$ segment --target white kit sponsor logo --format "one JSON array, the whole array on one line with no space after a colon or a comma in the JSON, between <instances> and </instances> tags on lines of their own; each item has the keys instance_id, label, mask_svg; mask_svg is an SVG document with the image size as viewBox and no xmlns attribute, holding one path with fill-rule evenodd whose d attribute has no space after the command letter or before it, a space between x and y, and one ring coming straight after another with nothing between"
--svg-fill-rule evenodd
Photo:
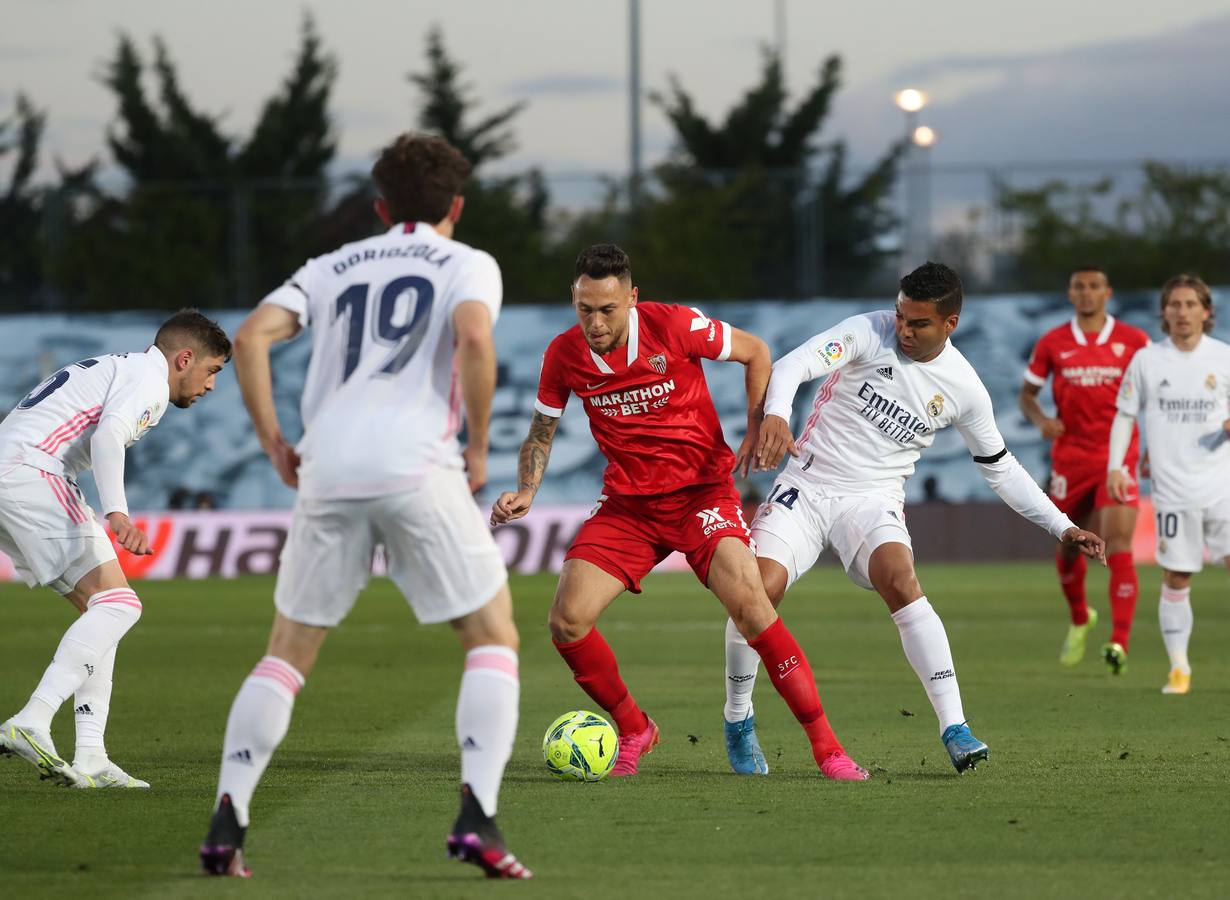
<instances>
[{"instance_id":1,"label":"white kit sponsor logo","mask_svg":"<svg viewBox=\"0 0 1230 900\"><path fill-rule=\"evenodd\" d=\"M700 520L703 527L703 533L707 536L719 530L736 527L735 524L729 521L720 513L719 508L702 509L695 514Z\"/></svg>"},{"instance_id":2,"label":"white kit sponsor logo","mask_svg":"<svg viewBox=\"0 0 1230 900\"><path fill-rule=\"evenodd\" d=\"M672 379L645 387L593 396L588 398L590 405L599 408L602 413L609 416L624 415L637 415L666 405L669 401L669 395L675 388L675 383Z\"/></svg>"}]
</instances>

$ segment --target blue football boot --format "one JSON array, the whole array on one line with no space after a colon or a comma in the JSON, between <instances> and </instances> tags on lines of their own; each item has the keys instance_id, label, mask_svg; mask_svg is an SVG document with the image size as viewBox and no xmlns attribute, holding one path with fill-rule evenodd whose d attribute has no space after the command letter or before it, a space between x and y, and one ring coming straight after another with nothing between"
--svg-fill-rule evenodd
<instances>
[{"instance_id":1,"label":"blue football boot","mask_svg":"<svg viewBox=\"0 0 1230 900\"><path fill-rule=\"evenodd\" d=\"M737 774L756 775L767 775L769 771L767 763L756 734L754 716L749 714L742 722L736 723L724 721L727 754L733 771Z\"/></svg>"},{"instance_id":2,"label":"blue football boot","mask_svg":"<svg viewBox=\"0 0 1230 900\"><path fill-rule=\"evenodd\" d=\"M950 725L940 737L950 756L955 769L960 773L968 769L974 769L977 763L989 757L989 746L974 737L965 723Z\"/></svg>"}]
</instances>

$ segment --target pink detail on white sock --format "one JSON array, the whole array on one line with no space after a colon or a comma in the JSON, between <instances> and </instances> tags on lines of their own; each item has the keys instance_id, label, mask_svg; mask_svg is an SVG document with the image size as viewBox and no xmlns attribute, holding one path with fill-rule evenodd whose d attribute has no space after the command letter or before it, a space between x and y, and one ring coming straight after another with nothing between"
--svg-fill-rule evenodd
<instances>
[{"instance_id":1,"label":"pink detail on white sock","mask_svg":"<svg viewBox=\"0 0 1230 900\"><path fill-rule=\"evenodd\" d=\"M814 403L812 412L797 443L801 444L805 442L821 416L821 407L831 399L833 390L839 382L842 376L842 371L837 371L828 377L818 392Z\"/></svg>"},{"instance_id":2,"label":"pink detail on white sock","mask_svg":"<svg viewBox=\"0 0 1230 900\"><path fill-rule=\"evenodd\" d=\"M92 425L97 424L101 416L101 406L79 412L48 435L37 447L50 455L54 455L62 445L77 436Z\"/></svg>"},{"instance_id":3,"label":"pink detail on white sock","mask_svg":"<svg viewBox=\"0 0 1230 900\"><path fill-rule=\"evenodd\" d=\"M278 683L291 692L292 696L298 694L304 683L303 676L288 663L276 657L266 656L254 667L249 677L258 678L265 678Z\"/></svg>"},{"instance_id":4,"label":"pink detail on white sock","mask_svg":"<svg viewBox=\"0 0 1230 900\"><path fill-rule=\"evenodd\" d=\"M465 670L469 671L477 669L492 669L508 675L515 679L519 678L518 662L516 658L507 656L501 653L491 652L468 653L465 662Z\"/></svg>"},{"instance_id":5,"label":"pink detail on white sock","mask_svg":"<svg viewBox=\"0 0 1230 900\"><path fill-rule=\"evenodd\" d=\"M75 497L61 478L53 474L40 470L40 475L47 481L50 488L71 521L77 524L82 524L87 521L88 517Z\"/></svg>"},{"instance_id":6,"label":"pink detail on white sock","mask_svg":"<svg viewBox=\"0 0 1230 900\"><path fill-rule=\"evenodd\" d=\"M1163 585L1161 591L1161 599L1168 602L1181 603L1188 600L1191 592L1191 588L1175 589Z\"/></svg>"},{"instance_id":7,"label":"pink detail on white sock","mask_svg":"<svg viewBox=\"0 0 1230 900\"><path fill-rule=\"evenodd\" d=\"M130 589L114 589L98 593L90 597L87 602L87 608L91 608L97 605L113 604L130 606L140 611L143 607L137 595Z\"/></svg>"}]
</instances>

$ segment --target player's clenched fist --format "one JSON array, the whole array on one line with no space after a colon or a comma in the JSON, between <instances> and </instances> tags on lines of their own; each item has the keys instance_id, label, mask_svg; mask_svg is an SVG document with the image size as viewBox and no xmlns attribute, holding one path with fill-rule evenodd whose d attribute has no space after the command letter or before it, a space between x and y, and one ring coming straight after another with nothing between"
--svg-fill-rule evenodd
<instances>
[{"instance_id":1,"label":"player's clenched fist","mask_svg":"<svg viewBox=\"0 0 1230 900\"><path fill-rule=\"evenodd\" d=\"M1061 539L1064 544L1077 547L1086 556L1106 564L1105 553L1105 542L1096 534L1072 526L1064 532Z\"/></svg>"},{"instance_id":2,"label":"player's clenched fist","mask_svg":"<svg viewBox=\"0 0 1230 900\"><path fill-rule=\"evenodd\" d=\"M789 423L780 416L770 414L765 416L761 425L759 439L755 457L755 470L772 470L779 466L786 452L798 458L799 453L790 430Z\"/></svg>"},{"instance_id":3,"label":"player's clenched fist","mask_svg":"<svg viewBox=\"0 0 1230 900\"><path fill-rule=\"evenodd\" d=\"M107 515L107 521L119 545L127 551L135 555L148 555L153 552L149 549L149 542L145 532L133 525L127 515L118 512L114 512Z\"/></svg>"},{"instance_id":4,"label":"player's clenched fist","mask_svg":"<svg viewBox=\"0 0 1230 900\"><path fill-rule=\"evenodd\" d=\"M490 522L492 526L498 526L525 516L531 506L534 496L533 492L527 491L502 493L493 506Z\"/></svg>"}]
</instances>

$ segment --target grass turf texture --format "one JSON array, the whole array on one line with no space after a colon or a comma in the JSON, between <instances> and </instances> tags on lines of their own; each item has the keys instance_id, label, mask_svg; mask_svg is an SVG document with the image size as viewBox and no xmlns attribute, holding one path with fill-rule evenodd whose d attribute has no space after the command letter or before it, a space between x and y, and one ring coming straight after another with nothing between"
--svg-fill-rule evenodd
<instances>
[{"instance_id":1,"label":"grass turf texture","mask_svg":"<svg viewBox=\"0 0 1230 900\"><path fill-rule=\"evenodd\" d=\"M559 713L589 704L548 642L544 624L555 579L518 577L513 584L523 642L521 727L502 793L499 819L514 852L536 872L536 881L520 886L486 884L477 869L444 860L444 837L455 813L457 757L452 723L461 656L447 626L418 628L389 582L376 582L329 641L297 705L291 729L255 797L247 851L256 876L250 881L205 879L195 873L195 853L209 818L226 715L235 691L263 650L271 611L271 579L140 584L145 617L121 645L107 744L117 762L155 785L151 792L77 792L40 783L29 765L9 758L0 767L3 828L0 867L6 897L486 897L497 891L537 897L614 897L645 888L662 896L1219 897L1230 874L1230 662L1230 608L1224 571L1210 570L1195 578L1194 691L1186 697L1161 696L1167 665L1156 623L1157 569L1146 569L1128 672L1112 680L1096 654L1110 627L1100 626L1082 666L1064 671L1056 662L1067 614L1049 566L924 566L921 579L946 622L973 731L991 746L991 759L972 774L956 776L939 741L933 715L879 599L850 586L835 568L813 573L791 591L782 612L815 666L826 708L852 756L874 772L867 784L835 784L818 776L800 730L763 676L757 688L757 719L772 775L736 778L726 764L721 727L723 618L716 602L688 576L660 575L614 604L602 621L631 689L662 727L663 741L635 778L592 785L556 782L543 769L541 733ZM0 715L9 716L24 702L71 617L68 606L48 592L0 587ZM68 757L73 743L68 704L53 724L58 748ZM1104 576L1094 574L1088 591L1106 622Z\"/></svg>"}]
</instances>

